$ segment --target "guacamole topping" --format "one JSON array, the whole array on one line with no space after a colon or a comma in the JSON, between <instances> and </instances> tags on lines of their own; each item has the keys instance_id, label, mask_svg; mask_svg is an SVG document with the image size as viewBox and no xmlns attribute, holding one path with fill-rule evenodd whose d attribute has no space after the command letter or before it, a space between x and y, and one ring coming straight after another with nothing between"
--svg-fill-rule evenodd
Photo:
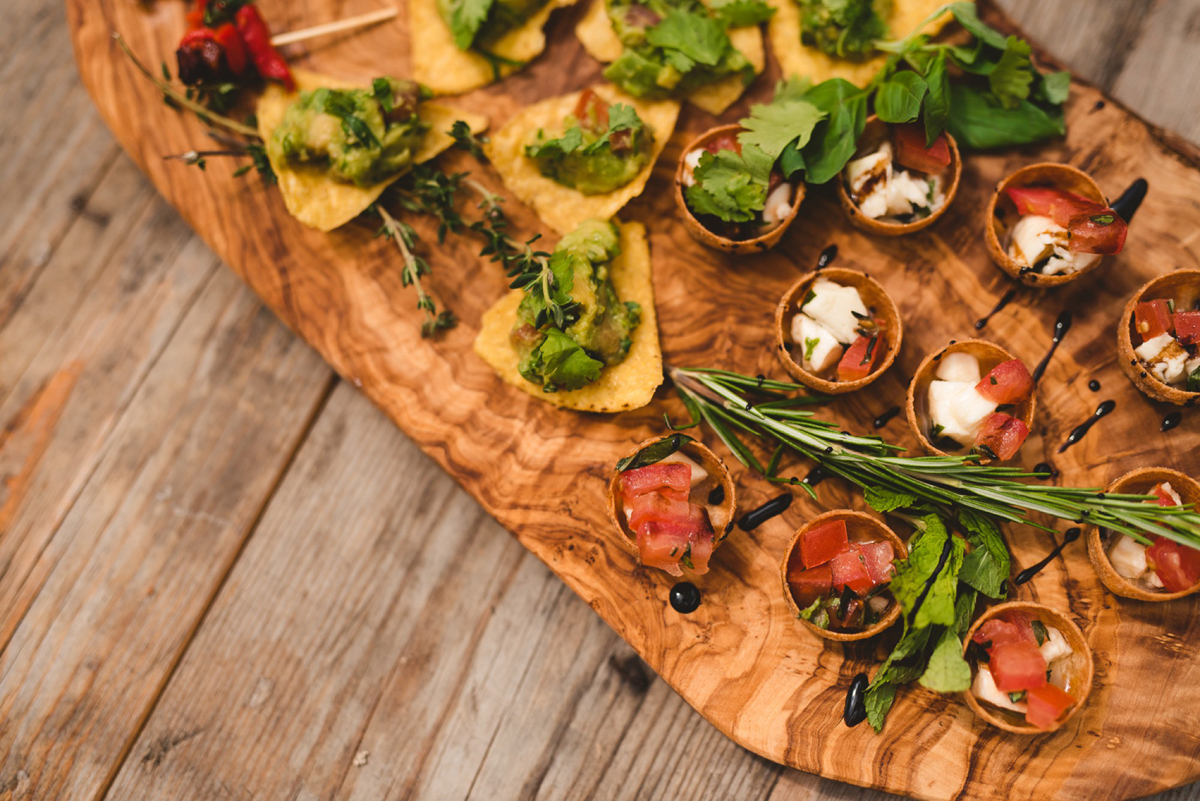
<instances>
[{"instance_id":1,"label":"guacamole topping","mask_svg":"<svg viewBox=\"0 0 1200 801\"><path fill-rule=\"evenodd\" d=\"M801 40L803 44L815 47L830 56L853 61L864 61L875 55L875 41L888 38L889 30L885 21L892 13L892 0L797 0L801 13Z\"/></svg>"},{"instance_id":2,"label":"guacamole topping","mask_svg":"<svg viewBox=\"0 0 1200 801\"><path fill-rule=\"evenodd\" d=\"M746 86L754 79L754 66L730 41L728 27L758 23L770 17L771 9L759 0L742 0L707 5L696 0L604 0L614 30L624 47L623 54L606 68L603 75L632 96L658 99L683 95L732 75L739 75Z\"/></svg>"},{"instance_id":3,"label":"guacamole topping","mask_svg":"<svg viewBox=\"0 0 1200 801\"><path fill-rule=\"evenodd\" d=\"M620 254L620 234L616 225L608 221L588 220L562 239L547 261L553 281L526 288L510 338L520 359L518 370L526 380L542 385L545 392L576 390L597 379L604 368L623 362L632 344L630 335L640 322L640 307L635 303L625 303L618 298L609 274L610 262ZM547 297L562 307L564 314L561 324L547 313Z\"/></svg>"},{"instance_id":4,"label":"guacamole topping","mask_svg":"<svg viewBox=\"0 0 1200 801\"><path fill-rule=\"evenodd\" d=\"M519 27L528 19L536 14L547 4L548 0L437 0L438 11L452 32L455 44L461 50L482 50L509 32Z\"/></svg>"},{"instance_id":5,"label":"guacamole topping","mask_svg":"<svg viewBox=\"0 0 1200 801\"><path fill-rule=\"evenodd\" d=\"M538 131L533 143L525 147L525 155L535 161L543 175L565 186L573 188L586 196L611 192L633 181L653 156L654 130L645 124L632 106L621 104L609 105L590 89L583 92L574 113L563 119L564 133L558 138L548 139L542 130Z\"/></svg>"},{"instance_id":6,"label":"guacamole topping","mask_svg":"<svg viewBox=\"0 0 1200 801\"><path fill-rule=\"evenodd\" d=\"M371 89L343 89L321 88L300 93L299 99L289 107L267 143L270 158L282 161L322 166L333 179L364 186L383 181L410 167L428 127L417 115L418 104L431 95L426 89L415 82L384 77L375 79Z\"/></svg>"}]
</instances>

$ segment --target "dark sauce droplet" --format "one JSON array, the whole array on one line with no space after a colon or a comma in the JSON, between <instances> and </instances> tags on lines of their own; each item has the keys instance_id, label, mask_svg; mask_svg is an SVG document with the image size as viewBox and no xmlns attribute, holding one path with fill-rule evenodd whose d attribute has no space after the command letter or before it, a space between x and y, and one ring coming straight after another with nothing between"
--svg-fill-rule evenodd
<instances>
[{"instance_id":1,"label":"dark sauce droplet","mask_svg":"<svg viewBox=\"0 0 1200 801\"><path fill-rule=\"evenodd\" d=\"M920 594L914 604L907 623L912 626L919 611L930 591L935 581L943 569L951 553L954 540L954 536L947 536L944 547L934 570L926 581Z\"/></svg>"},{"instance_id":2,"label":"dark sauce droplet","mask_svg":"<svg viewBox=\"0 0 1200 801\"><path fill-rule=\"evenodd\" d=\"M867 713L865 702L865 693L869 685L868 675L864 672L860 672L853 677L846 696L843 714L843 720L846 726L855 727L867 719Z\"/></svg>"},{"instance_id":3,"label":"dark sauce droplet","mask_svg":"<svg viewBox=\"0 0 1200 801\"><path fill-rule=\"evenodd\" d=\"M1160 431L1165 432L1171 431L1180 425L1182 418L1181 412L1176 411L1167 415L1163 420L1160 427Z\"/></svg>"},{"instance_id":4,"label":"dark sauce droplet","mask_svg":"<svg viewBox=\"0 0 1200 801\"><path fill-rule=\"evenodd\" d=\"M834 260L838 253L838 248L836 244L829 244L820 254L817 261L815 269L819 271L830 265Z\"/></svg>"},{"instance_id":5,"label":"dark sauce droplet","mask_svg":"<svg viewBox=\"0 0 1200 801\"><path fill-rule=\"evenodd\" d=\"M1098 392L1101 388L1101 383L1097 380L1093 379L1089 381L1088 388L1093 392Z\"/></svg>"},{"instance_id":6,"label":"dark sauce droplet","mask_svg":"<svg viewBox=\"0 0 1200 801\"><path fill-rule=\"evenodd\" d=\"M822 467L818 466L807 474L802 483L808 484L810 486L816 486L830 476Z\"/></svg>"},{"instance_id":7,"label":"dark sauce droplet","mask_svg":"<svg viewBox=\"0 0 1200 801\"><path fill-rule=\"evenodd\" d=\"M1070 311L1062 311L1055 322L1051 346L1032 374L1032 381L1036 385L1040 380L1058 347L1071 327L1073 321L1073 317Z\"/></svg>"},{"instance_id":8,"label":"dark sauce droplet","mask_svg":"<svg viewBox=\"0 0 1200 801\"><path fill-rule=\"evenodd\" d=\"M1043 559L1030 567L1023 570L1014 578L1014 584L1021 585L1026 583L1062 553L1066 546L1079 538L1081 532L1079 528L1072 527L1065 532L1062 543L1058 545Z\"/></svg>"},{"instance_id":9,"label":"dark sauce droplet","mask_svg":"<svg viewBox=\"0 0 1200 801\"><path fill-rule=\"evenodd\" d=\"M681 582L672 587L669 594L669 602L673 609L682 614L689 614L699 607L701 600L701 593L695 585L689 582Z\"/></svg>"},{"instance_id":10,"label":"dark sauce droplet","mask_svg":"<svg viewBox=\"0 0 1200 801\"><path fill-rule=\"evenodd\" d=\"M725 490L723 485L716 485L710 492L707 498L707 503L714 506L719 505L725 501Z\"/></svg>"},{"instance_id":11,"label":"dark sauce droplet","mask_svg":"<svg viewBox=\"0 0 1200 801\"><path fill-rule=\"evenodd\" d=\"M1130 222L1142 203L1148 191L1148 182L1143 178L1138 178L1111 204L1111 208L1126 222Z\"/></svg>"},{"instance_id":12,"label":"dark sauce droplet","mask_svg":"<svg viewBox=\"0 0 1200 801\"><path fill-rule=\"evenodd\" d=\"M974 323L974 327L977 331L984 329L993 316L1005 308L1006 306L1016 295L1017 290L1014 288L1008 290L998 301L991 311Z\"/></svg>"},{"instance_id":13,"label":"dark sauce droplet","mask_svg":"<svg viewBox=\"0 0 1200 801\"><path fill-rule=\"evenodd\" d=\"M1057 476L1057 471L1051 464L1043 462L1035 465L1032 472L1038 475L1039 478L1048 479Z\"/></svg>"},{"instance_id":14,"label":"dark sauce droplet","mask_svg":"<svg viewBox=\"0 0 1200 801\"><path fill-rule=\"evenodd\" d=\"M746 513L739 518L737 525L744 531L752 531L766 521L780 514L790 506L793 496L785 493Z\"/></svg>"},{"instance_id":15,"label":"dark sauce droplet","mask_svg":"<svg viewBox=\"0 0 1200 801\"><path fill-rule=\"evenodd\" d=\"M1099 405L1091 417L1071 431L1065 443L1058 449L1058 453L1062 453L1082 439L1095 423L1112 412L1115 408L1116 404L1114 400L1106 400Z\"/></svg>"},{"instance_id":16,"label":"dark sauce droplet","mask_svg":"<svg viewBox=\"0 0 1200 801\"><path fill-rule=\"evenodd\" d=\"M899 406L895 406L880 414L873 422L874 429L881 429L899 414L900 410Z\"/></svg>"}]
</instances>

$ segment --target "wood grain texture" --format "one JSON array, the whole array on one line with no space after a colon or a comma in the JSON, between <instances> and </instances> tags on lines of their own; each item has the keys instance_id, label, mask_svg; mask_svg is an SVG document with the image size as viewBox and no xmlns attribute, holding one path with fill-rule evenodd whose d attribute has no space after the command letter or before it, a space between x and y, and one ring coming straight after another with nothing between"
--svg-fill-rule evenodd
<instances>
[{"instance_id":1,"label":"wood grain texture","mask_svg":"<svg viewBox=\"0 0 1200 801\"><path fill-rule=\"evenodd\" d=\"M942 785L919 784L917 766L886 764L879 778L849 771L842 774L831 752L859 748L858 738L869 751L891 746L889 736L866 740L863 733L832 732L832 721L826 722L828 696L839 691L829 688L829 674L848 676L852 665L842 663L839 652L818 652L778 615L781 602L736 585L739 579L752 583L761 564L774 564L772 552L788 528L781 520L722 555L721 568L705 585L711 600L706 612L719 605L730 609L734 619L749 620L771 609L776 625L769 626L764 639L754 640L720 621L701 617L681 622L660 617L666 584L657 577L637 574L633 583L626 574L629 562L616 552L586 494L587 483L600 483L612 453L651 429L654 414L627 415L623 426L589 420L586 441L580 441L578 418L540 408L533 402L515 398L502 410L486 409L486 396L495 390L494 380L471 362L462 342L468 341L473 315L489 298L477 298L466 292L443 292L468 323L435 349L423 348L416 342L414 317L393 276L387 274L382 252L369 247L366 230L354 230L328 241L318 240L278 217L279 203L260 191L250 198L251 208L270 208L278 221L265 243L244 241L236 223L239 212L222 206L218 200L240 198L230 184L199 182L199 176L170 174L153 160L163 151L146 150L138 154L162 190L194 221L205 218L204 232L293 327L301 331L344 373L362 380L371 397L467 485L509 526L517 529L521 541L543 557L623 635L635 641L654 667L706 714L743 741L811 769L818 769L853 780L898 786L904 781L917 794L944 795L954 791L954 782L965 778L965 768L970 764L975 789L1000 776L1013 761L1004 744L984 734L971 761L964 758L965 748L978 732L953 706L939 722L948 724L946 734L938 739L936 728L926 735L937 742L923 762L922 776L934 764L958 765L942 773ZM1153 416L1153 407L1132 395L1110 363L1104 364L1107 326L1098 317L1128 289L1121 281L1151 274L1165 263L1196 263L1195 247L1171 234L1171 227L1162 223L1195 191L1194 178L1139 125L1113 106L1088 117L1092 99L1084 89L1073 105L1073 140L1088 141L1087 130L1094 132L1089 144L1104 142L1109 152L1093 148L1068 148L1060 152L1095 171L1111 193L1140 172L1150 177L1155 188L1131 239L1129 255L1112 267L1095 313L1077 327L1044 386L1063 413L1043 422L1047 450L1057 443L1076 418L1090 410L1079 377L1064 389L1062 379L1085 364L1090 371L1098 367L1106 388L1112 386L1123 407L1140 407ZM805 207L813 212L790 233L781 253L763 260L753 270L719 273L720 265L672 231L656 230L655 244L661 254L672 244L689 266L688 272L662 259L658 278L664 319L664 341L668 354L676 358L718 360L725 364L753 364L756 356L761 367L773 369L769 354L758 351L752 334L767 327L754 311L760 306L768 312L797 264L808 264L826 240L820 231L836 230L841 220L826 197ZM966 299L943 318L944 329L925 331L925 338L909 344L900 367L911 369L922 350L934 347L966 328L972 316L984 310L998 293L980 289L998 286L1000 279L979 257L978 232L981 220L972 220L970 210L979 208L982 188L1008 165L1019 163L1031 153L978 160L967 168L978 170L973 201L960 199L956 214L919 242L934 252L917 253L917 243L877 243L847 233L833 236L849 254L874 273L883 269L885 282L895 294L907 285L901 265L908 263L908 278L937 274L938 267L950 267L942 273L951 293L944 302L950 306L958 296ZM1116 444L1119 461L1129 464L1151 457L1164 458L1163 443L1136 442L1143 425L1131 416L1112 420L1105 447L1096 448L1096 442L1082 444L1059 466L1069 480L1109 469L1104 452L1114 443L1130 443L1129 448ZM1038 358L1047 338L1045 332L1059 304L1071 296L1065 295L1053 299L1025 297L1025 304L994 321L992 334L1026 358ZM1079 560L1070 562L1071 594L1078 614L1093 628L1110 636L1119 619L1124 639L1155 631L1154 622L1130 617L1127 609L1108 606ZM96 63L84 63L84 75L94 86L114 86L114 55L106 49L106 28L97 32L85 12L78 33L82 41L103 42ZM463 278L478 280L478 285L499 287L498 277L473 262L464 247L456 255L468 257L456 270L452 259L442 256L434 264L444 277L439 286L464 286ZM577 492L560 498L541 498L540 506L523 512L511 503L521 489L539 480L567 489L580 474L588 476L582 498ZM1146 743L1128 733L1137 726L1135 713L1125 720L1104 719L1104 702L1097 700L1090 715L1100 731L1126 740L1110 740L1132 755ZM322 261L346 266L344 272L330 275L290 262L281 241L311 243L319 254L342 257ZM817 701L813 714L818 722L806 736L790 742L788 722L777 714L767 721L754 708L797 708L790 725L800 736L801 704ZM686 302L693 289L705 286L711 291L718 282L747 305L714 307ZM166 133L152 143L142 141L142 148L163 148L171 141L186 149L188 124L165 116L154 126ZM1179 778L1166 779L1170 766L1159 766L1164 772L1154 775L1150 770L1127 778L1128 785L1116 788L1122 794L1144 792ZM551 94L547 87L565 78L559 73L547 74L542 63L539 84L516 80L505 86L507 91ZM756 665L764 664L763 654L785 657L774 676L752 668L732 675L729 670L747 668L729 653L751 654ZM462 388L458 397L467 401L461 409L437 408L438 390L453 376ZM927 315L940 305L935 299L900 292L905 315ZM875 414L861 398L840 405L833 412L854 425ZM140 97L150 115L158 113L153 96L121 72L122 90L110 96ZM796 686L795 675L810 676L816 667L821 687L802 682L799 694L762 694L771 682ZM1044 576L1035 590L1062 603L1064 574ZM1060 759L1039 790L1062 786L1070 777L1069 759ZM1103 762L1107 751L1081 734L1078 760ZM1026 533L1014 532L1013 541L1018 553L1039 554L1045 545ZM322 293L349 299L334 322L322 313ZM747 698L747 710L732 710L713 694L719 686L721 699L735 692ZM634 585L655 596L654 615L647 615L647 603L633 600L629 588ZM536 448L513 433L537 430L548 441ZM1062 735L1039 753L1024 756L1032 764L1043 765ZM921 720L921 704L909 702L897 709L912 721ZM669 211L652 199L642 204L642 212L669 217ZM572 453L558 458L553 476L543 475L547 455L568 451ZM811 749L814 740L824 727L829 753L825 756ZM1098 773L1076 767L1079 792L1087 791L1089 777ZM1189 624L1187 607L1173 610L1170 623L1177 626ZM722 331L689 326L695 321L716 319L726 325ZM1177 437L1164 445L1177 451L1189 450L1195 441ZM833 486L822 490L824 501L841 501L845 495ZM569 555L564 546L569 543L593 558L593 564ZM798 504L791 516L793 524L816 505ZM132 132L115 125L128 147L133 144ZM573 72L573 81L585 80L589 65ZM117 13L128 18L141 12L123 6ZM409 387L414 375L424 375L428 383ZM706 122L695 115L688 121L693 130ZM1178 458L1175 463L1194 473L1195 465ZM1106 141L1111 127L1118 128L1117 142ZM353 75L354 63L342 61L340 68ZM1194 750L1175 756L1194 762ZM955 253L970 267L956 269ZM491 105L503 115L506 106L499 100ZM1177 697L1178 709L1187 710L1187 699ZM408 364L395 361L400 352L411 358ZM492 477L501 467L507 474L498 481ZM698 640L685 650L678 647L685 640ZM1016 792L1029 792L1032 786L1018 784ZM1126 652L1114 666L1125 669ZM504 450L499 465L494 457L497 450ZM747 491L763 493L751 482ZM160 47L172 37L168 35L159 39ZM1178 178L1174 185L1158 178ZM150 39L142 39L138 45L148 47ZM353 247L358 258L346 258ZM1095 338L1090 350L1082 344ZM1149 209L1161 203L1157 215ZM941 700L933 708L947 708ZM1109 678L1116 683L1115 669Z\"/></svg>"}]
</instances>

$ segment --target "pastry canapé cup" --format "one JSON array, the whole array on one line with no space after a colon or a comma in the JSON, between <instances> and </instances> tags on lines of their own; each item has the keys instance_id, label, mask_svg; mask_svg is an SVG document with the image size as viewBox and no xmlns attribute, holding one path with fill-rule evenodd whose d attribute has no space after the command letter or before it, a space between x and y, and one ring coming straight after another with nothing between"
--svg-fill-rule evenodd
<instances>
[{"instance_id":1,"label":"pastry canap\u00e9 cup","mask_svg":"<svg viewBox=\"0 0 1200 801\"><path fill-rule=\"evenodd\" d=\"M1118 361L1125 373L1144 394L1155 400L1181 405L1191 406L1200 403L1200 393L1187 391L1164 383L1145 365L1139 360L1133 350L1137 347L1133 329L1135 308L1140 302L1161 299L1174 300L1178 310L1193 310L1200 301L1200 269L1182 269L1160 276L1150 281L1137 290L1127 303L1118 324Z\"/></svg>"},{"instance_id":2,"label":"pastry canap\u00e9 cup","mask_svg":"<svg viewBox=\"0 0 1200 801\"><path fill-rule=\"evenodd\" d=\"M929 437L930 417L928 406L928 387L935 378L941 359L949 353L964 352L975 356L979 362L981 377L985 375L998 364L1015 358L1011 353L996 344L980 339L969 339L955 342L928 356L922 361L909 384L906 409L908 422L924 451L932 455L956 455L939 449ZM1009 412L1032 430L1036 407L1036 394L1032 391L1029 397ZM980 463L987 464L994 460L981 458ZM962 451L969 451L969 447L964 447Z\"/></svg>"},{"instance_id":3,"label":"pastry canap\u00e9 cup","mask_svg":"<svg viewBox=\"0 0 1200 801\"><path fill-rule=\"evenodd\" d=\"M778 356L787 372L807 387L826 394L844 394L861 388L873 382L893 364L902 344L903 326L897 307L881 284L862 271L830 267L804 275L782 296L775 313L775 335ZM864 303L884 324L885 351L875 370L863 378L852 381L837 381L808 372L803 368L799 353L792 353L796 346L791 340L791 323L811 286L819 278L824 278L842 286L854 287L858 291Z\"/></svg>"},{"instance_id":4,"label":"pastry canap\u00e9 cup","mask_svg":"<svg viewBox=\"0 0 1200 801\"><path fill-rule=\"evenodd\" d=\"M869 233L891 237L899 237L925 229L938 220L945 212L956 196L962 173L962 163L956 141L949 133L945 132L951 160L943 175L947 176L946 184L943 188L944 200L941 206L925 218L905 223L890 223L867 217L849 194L844 177L844 171L836 178L836 186L839 199L851 222L854 226ZM858 142L858 148L852 160L872 153L882 141L890 136L890 126L873 115L867 121Z\"/></svg>"},{"instance_id":5,"label":"pastry canap\u00e9 cup","mask_svg":"<svg viewBox=\"0 0 1200 801\"><path fill-rule=\"evenodd\" d=\"M711 248L736 255L766 251L775 246L795 219L806 193L805 182L795 182L792 205L787 217L778 225L762 235L749 239L735 240L713 232L693 213L686 203L684 177L687 166L685 160L689 153L704 146L713 139L730 134L736 135L744 129L738 124L730 124L709 129L690 142L682 152L676 169L674 195L675 202L688 233L697 241Z\"/></svg>"},{"instance_id":6,"label":"pastry canap\u00e9 cup","mask_svg":"<svg viewBox=\"0 0 1200 801\"><path fill-rule=\"evenodd\" d=\"M734 526L736 507L736 489L728 469L723 461L701 442L693 440L682 445L678 450L701 465L723 490L723 497L718 506L722 513L722 521L714 521L714 552L726 539ZM607 495L607 509L611 520L618 530L618 540L622 547L640 560L637 544L637 535L629 526L624 510L620 485L621 472L614 470L609 483ZM674 435L668 434L644 440L624 456L631 457L645 448Z\"/></svg>"},{"instance_id":7,"label":"pastry canap\u00e9 cup","mask_svg":"<svg viewBox=\"0 0 1200 801\"><path fill-rule=\"evenodd\" d=\"M1196 593L1200 588L1200 582L1188 589L1176 592L1154 591L1146 589L1138 583L1122 576L1117 573L1108 556L1109 537L1094 525L1089 525L1086 530L1088 556L1098 576L1107 589L1117 596L1130 599L1152 602L1170 601ZM1180 472L1165 468L1141 468L1128 473L1113 481L1106 489L1106 493L1148 494L1153 487L1167 481L1185 503L1200 506L1200 482Z\"/></svg>"},{"instance_id":8,"label":"pastry canap\u00e9 cup","mask_svg":"<svg viewBox=\"0 0 1200 801\"><path fill-rule=\"evenodd\" d=\"M885 630L899 620L900 607L893 597L887 611L881 619L865 629L855 632L839 632L823 629L810 622L799 617L801 610L794 597L788 581L788 567L794 553L798 556L799 544L805 533L822 524L839 519L846 522L848 533L851 541L887 541L891 543L897 559L907 558L907 550L904 541L880 520L866 513L850 510L834 510L820 515L810 520L796 532L784 555L780 568L783 594L788 607L792 614L802 625L819 638L833 641L846 642L867 639Z\"/></svg>"},{"instance_id":9,"label":"pastry canap\u00e9 cup","mask_svg":"<svg viewBox=\"0 0 1200 801\"><path fill-rule=\"evenodd\" d=\"M1044 288L1059 286L1075 280L1099 266L1105 257L1100 257L1090 266L1068 274L1043 275L1024 268L1008 254L1006 247L1010 229L1020 219L1015 205L1004 191L1009 187L1038 186L1068 191L1107 206L1108 202L1096 182L1087 174L1069 165L1057 163L1038 163L1021 168L1001 181L990 199L985 218L985 241L989 254L996 265L1012 277L1029 286Z\"/></svg>"},{"instance_id":10,"label":"pastry canap\u00e9 cup","mask_svg":"<svg viewBox=\"0 0 1200 801\"><path fill-rule=\"evenodd\" d=\"M1069 668L1069 681L1066 691L1075 698L1075 704L1048 729L1040 729L1025 722L1022 715L982 704L969 689L963 693L965 702L976 715L988 723L1010 733L1032 735L1044 734L1058 730L1075 716L1083 706L1091 690L1094 676L1094 661L1092 651L1082 632L1072 619L1061 612L1041 604L1022 601L1013 601L990 607L973 624L964 639L963 653L966 657L973 636L986 621L1007 611L1022 612L1060 631L1073 651ZM972 665L972 676L976 666Z\"/></svg>"}]
</instances>

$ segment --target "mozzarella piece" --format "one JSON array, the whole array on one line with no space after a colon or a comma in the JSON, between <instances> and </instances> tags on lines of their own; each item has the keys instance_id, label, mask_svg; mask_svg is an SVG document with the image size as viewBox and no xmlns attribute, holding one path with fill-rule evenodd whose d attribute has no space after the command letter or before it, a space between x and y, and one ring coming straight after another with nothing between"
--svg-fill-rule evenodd
<instances>
[{"instance_id":1,"label":"mozzarella piece","mask_svg":"<svg viewBox=\"0 0 1200 801\"><path fill-rule=\"evenodd\" d=\"M1012 702L1008 695L997 688L993 677L989 669L983 665L978 665L972 687L972 693L978 698L995 706L1023 714L1027 711L1027 704L1023 702Z\"/></svg>"},{"instance_id":2,"label":"mozzarella piece","mask_svg":"<svg viewBox=\"0 0 1200 801\"><path fill-rule=\"evenodd\" d=\"M899 216L913 213L915 207L925 208L929 206L929 183L924 179L915 179L908 171L902 171L894 174L887 184L887 207L889 216Z\"/></svg>"},{"instance_id":3,"label":"mozzarella piece","mask_svg":"<svg viewBox=\"0 0 1200 801\"><path fill-rule=\"evenodd\" d=\"M969 444L973 441L984 421L994 413L996 408L995 402L982 396L976 389L974 384L968 384L959 392L954 409L956 419L962 428L970 432L970 440L962 444Z\"/></svg>"},{"instance_id":4,"label":"mozzarella piece","mask_svg":"<svg viewBox=\"0 0 1200 801\"><path fill-rule=\"evenodd\" d=\"M690 487L694 488L708 478L708 472L698 463L689 457L681 451L676 452L662 459L662 463L678 463L687 465L691 470Z\"/></svg>"},{"instance_id":5,"label":"mozzarella piece","mask_svg":"<svg viewBox=\"0 0 1200 801\"><path fill-rule=\"evenodd\" d=\"M983 422L995 411L996 403L982 396L975 388L977 381L966 382L935 380L929 384L928 401L931 421L935 427L940 426L941 430L938 436L947 436L964 446L972 444Z\"/></svg>"},{"instance_id":6,"label":"mozzarella piece","mask_svg":"<svg viewBox=\"0 0 1200 801\"><path fill-rule=\"evenodd\" d=\"M968 382L976 385L982 378L978 359L969 353L959 351L946 354L941 358L936 374L937 378L945 381L956 382Z\"/></svg>"},{"instance_id":7,"label":"mozzarella piece","mask_svg":"<svg viewBox=\"0 0 1200 801\"><path fill-rule=\"evenodd\" d=\"M1109 559L1115 571L1122 577L1133 580L1140 578L1147 570L1146 547L1142 545L1127 535L1120 534L1108 553Z\"/></svg>"},{"instance_id":8,"label":"mozzarella piece","mask_svg":"<svg viewBox=\"0 0 1200 801\"><path fill-rule=\"evenodd\" d=\"M779 185L767 196L762 213L763 221L767 226L775 226L781 223L791 213L792 199L792 187L790 183L784 182Z\"/></svg>"},{"instance_id":9,"label":"mozzarella piece","mask_svg":"<svg viewBox=\"0 0 1200 801\"><path fill-rule=\"evenodd\" d=\"M1177 506L1182 506L1183 502L1181 496L1174 490L1169 482L1164 482L1158 486L1163 490L1163 491L1173 502Z\"/></svg>"},{"instance_id":10,"label":"mozzarella piece","mask_svg":"<svg viewBox=\"0 0 1200 801\"><path fill-rule=\"evenodd\" d=\"M1142 577L1146 584L1153 589L1164 589L1165 587L1161 579L1155 571L1149 571Z\"/></svg>"},{"instance_id":11,"label":"mozzarella piece","mask_svg":"<svg viewBox=\"0 0 1200 801\"><path fill-rule=\"evenodd\" d=\"M685 154L684 161L685 168L682 175L682 180L685 186L689 187L695 184L694 171L698 165L702 154L707 151L703 148L697 148Z\"/></svg>"},{"instance_id":12,"label":"mozzarella piece","mask_svg":"<svg viewBox=\"0 0 1200 801\"><path fill-rule=\"evenodd\" d=\"M1141 360L1145 362L1153 362L1158 355L1168 348L1171 343L1175 341L1170 333L1164 333L1145 341L1141 345L1134 349L1135 354Z\"/></svg>"},{"instance_id":13,"label":"mozzarella piece","mask_svg":"<svg viewBox=\"0 0 1200 801\"><path fill-rule=\"evenodd\" d=\"M890 143L885 141L877 151L859 159L850 161L846 167L847 181L854 195L860 194L865 186L873 179L881 178L885 182L892 176L892 149Z\"/></svg>"},{"instance_id":14,"label":"mozzarella piece","mask_svg":"<svg viewBox=\"0 0 1200 801\"><path fill-rule=\"evenodd\" d=\"M1189 376L1193 374L1196 370L1200 369L1200 356L1197 357L1188 361L1185 365L1185 373Z\"/></svg>"},{"instance_id":15,"label":"mozzarella piece","mask_svg":"<svg viewBox=\"0 0 1200 801\"><path fill-rule=\"evenodd\" d=\"M820 324L803 313L797 313L792 320L792 339L801 352L801 365L807 371L814 374L820 374L837 364L842 357L843 347L832 333Z\"/></svg>"},{"instance_id":16,"label":"mozzarella piece","mask_svg":"<svg viewBox=\"0 0 1200 801\"><path fill-rule=\"evenodd\" d=\"M1009 255L1022 265L1030 267L1053 254L1055 245L1059 243L1066 244L1067 230L1058 225L1050 218L1038 215L1024 215L1011 230L1010 238Z\"/></svg>"},{"instance_id":17,"label":"mozzarella piece","mask_svg":"<svg viewBox=\"0 0 1200 801\"><path fill-rule=\"evenodd\" d=\"M850 344L858 338L857 330L860 324L860 317L869 317L868 311L857 290L852 287L842 286L826 279L818 278L811 287L811 299L804 303L800 310L827 330L842 344Z\"/></svg>"},{"instance_id":18,"label":"mozzarella piece","mask_svg":"<svg viewBox=\"0 0 1200 801\"><path fill-rule=\"evenodd\" d=\"M1057 659L1071 655L1073 651L1060 631L1052 627L1046 627L1047 637L1045 641L1039 648L1048 666Z\"/></svg>"},{"instance_id":19,"label":"mozzarella piece","mask_svg":"<svg viewBox=\"0 0 1200 801\"><path fill-rule=\"evenodd\" d=\"M1186 364L1191 355L1173 338L1166 348L1157 355L1152 363L1152 369L1161 380L1168 384L1180 383L1187 379Z\"/></svg>"}]
</instances>

